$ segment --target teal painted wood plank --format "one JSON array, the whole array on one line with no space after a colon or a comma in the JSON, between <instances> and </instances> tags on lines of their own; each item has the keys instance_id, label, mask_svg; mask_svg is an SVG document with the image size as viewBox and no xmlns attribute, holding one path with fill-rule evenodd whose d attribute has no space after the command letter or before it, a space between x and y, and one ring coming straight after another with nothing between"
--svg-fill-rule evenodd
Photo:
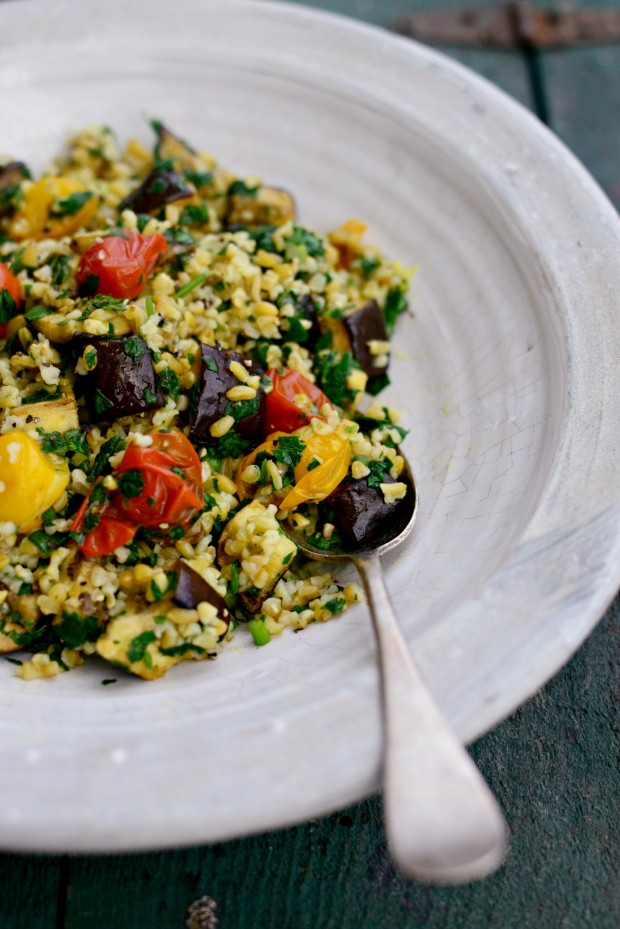
<instances>
[{"instance_id":1,"label":"teal painted wood plank","mask_svg":"<svg viewBox=\"0 0 620 929\"><path fill-rule=\"evenodd\" d=\"M132 856L71 858L65 929L182 929L189 904L206 894L217 902L221 929L457 929L617 929L620 919L616 866L620 853L620 808L618 802L619 719L616 704L620 686L620 672L616 658L620 633L620 603L614 609L568 666L543 690L496 730L477 742L472 753L504 807L513 832L510 856L502 871L490 879L465 887L446 889L419 887L396 875L387 857L382 831L380 801L374 798L333 816L290 829L214 846Z\"/></svg>"},{"instance_id":2,"label":"teal painted wood plank","mask_svg":"<svg viewBox=\"0 0 620 929\"><path fill-rule=\"evenodd\" d=\"M311 7L357 19L375 25L388 28L402 15L415 12L421 13L436 12L442 10L456 10L476 4L476 0L465 2L461 0L393 0L290 0L301 6ZM438 49L490 80L524 105L532 107L532 95L527 63L520 51L509 52L488 50L460 49L450 47Z\"/></svg>"},{"instance_id":3,"label":"teal painted wood plank","mask_svg":"<svg viewBox=\"0 0 620 929\"><path fill-rule=\"evenodd\" d=\"M598 181L616 207L620 207L620 44L613 46L604 46L545 54L541 60L549 103L549 118L551 127L586 166Z\"/></svg>"},{"instance_id":4,"label":"teal painted wood plank","mask_svg":"<svg viewBox=\"0 0 620 929\"><path fill-rule=\"evenodd\" d=\"M58 929L57 915L59 906L63 907L64 891L63 876L64 864L61 858L49 856L30 856L6 854L0 853L0 929Z\"/></svg>"}]
</instances>

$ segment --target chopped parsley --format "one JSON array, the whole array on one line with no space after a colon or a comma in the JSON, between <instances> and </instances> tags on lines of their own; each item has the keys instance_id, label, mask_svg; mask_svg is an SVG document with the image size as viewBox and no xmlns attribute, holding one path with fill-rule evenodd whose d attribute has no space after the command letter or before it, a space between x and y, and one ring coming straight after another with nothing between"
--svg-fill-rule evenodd
<instances>
[{"instance_id":1,"label":"chopped parsley","mask_svg":"<svg viewBox=\"0 0 620 929\"><path fill-rule=\"evenodd\" d=\"M64 433L56 432L47 433L42 428L37 429L38 434L42 436L42 450L47 453L54 453L59 455L63 455L78 453L85 457L89 457L90 451L85 433L79 429L71 429Z\"/></svg>"},{"instance_id":2,"label":"chopped parsley","mask_svg":"<svg viewBox=\"0 0 620 929\"><path fill-rule=\"evenodd\" d=\"M34 392L26 397L22 397L22 405L51 401L60 399L62 396L62 392L59 386L55 391L47 391L43 389Z\"/></svg>"},{"instance_id":3,"label":"chopped parsley","mask_svg":"<svg viewBox=\"0 0 620 929\"><path fill-rule=\"evenodd\" d=\"M107 398L99 388L95 388L93 398L93 405L96 413L101 414L113 407L113 403Z\"/></svg>"},{"instance_id":4,"label":"chopped parsley","mask_svg":"<svg viewBox=\"0 0 620 929\"><path fill-rule=\"evenodd\" d=\"M127 498L135 498L140 496L144 490L144 479L141 471L137 469L130 469L119 474L117 479L120 492L122 497Z\"/></svg>"},{"instance_id":5,"label":"chopped parsley","mask_svg":"<svg viewBox=\"0 0 620 929\"><path fill-rule=\"evenodd\" d=\"M271 253L277 253L278 250L273 240L273 234L278 227L276 226L262 226L252 230L248 230L249 237L254 240L256 244L256 250L262 250Z\"/></svg>"},{"instance_id":6,"label":"chopped parsley","mask_svg":"<svg viewBox=\"0 0 620 929\"><path fill-rule=\"evenodd\" d=\"M272 453L272 457L278 462L294 469L299 463L306 445L300 438L290 435L282 435L277 439L277 444Z\"/></svg>"},{"instance_id":7,"label":"chopped parsley","mask_svg":"<svg viewBox=\"0 0 620 929\"><path fill-rule=\"evenodd\" d=\"M93 193L89 191L82 191L71 194L69 197L56 200L50 212L51 217L73 216L77 214L93 196Z\"/></svg>"},{"instance_id":8,"label":"chopped parsley","mask_svg":"<svg viewBox=\"0 0 620 929\"><path fill-rule=\"evenodd\" d=\"M228 196L240 196L255 199L261 186L257 185L253 187L247 185L244 180L237 179L231 183L228 189Z\"/></svg>"},{"instance_id":9,"label":"chopped parsley","mask_svg":"<svg viewBox=\"0 0 620 929\"><path fill-rule=\"evenodd\" d=\"M143 357L145 349L143 341L137 336L133 336L123 341L123 350L126 355L135 361L139 361Z\"/></svg>"},{"instance_id":10,"label":"chopped parsley","mask_svg":"<svg viewBox=\"0 0 620 929\"><path fill-rule=\"evenodd\" d=\"M50 555L53 549L50 537L44 530L36 530L27 537L29 541L36 546L43 555Z\"/></svg>"},{"instance_id":11,"label":"chopped parsley","mask_svg":"<svg viewBox=\"0 0 620 929\"><path fill-rule=\"evenodd\" d=\"M30 321L37 320L53 314L57 311L52 307L37 305L29 310L24 314L24 318Z\"/></svg>"},{"instance_id":12,"label":"chopped parsley","mask_svg":"<svg viewBox=\"0 0 620 929\"><path fill-rule=\"evenodd\" d=\"M103 474L108 465L110 457L126 447L125 441L118 435L113 435L102 444L95 458L90 471L90 479L94 480Z\"/></svg>"},{"instance_id":13,"label":"chopped parsley","mask_svg":"<svg viewBox=\"0 0 620 929\"><path fill-rule=\"evenodd\" d=\"M183 226L188 226L206 224L209 222L209 210L205 203L201 201L199 204L189 204L184 207L179 217L178 223Z\"/></svg>"},{"instance_id":14,"label":"chopped parsley","mask_svg":"<svg viewBox=\"0 0 620 929\"><path fill-rule=\"evenodd\" d=\"M406 312L408 308L408 302L406 293L402 288L396 287L392 287L388 292L383 309L383 313L388 334L392 334L396 321L400 315Z\"/></svg>"},{"instance_id":15,"label":"chopped parsley","mask_svg":"<svg viewBox=\"0 0 620 929\"><path fill-rule=\"evenodd\" d=\"M173 399L175 399L181 394L181 382L177 374L170 368L166 368L157 374L158 387L161 391L169 396Z\"/></svg>"},{"instance_id":16,"label":"chopped parsley","mask_svg":"<svg viewBox=\"0 0 620 929\"><path fill-rule=\"evenodd\" d=\"M248 400L232 401L227 404L222 415L231 415L236 422L240 420L257 413L260 406L260 398L258 395L252 399Z\"/></svg>"},{"instance_id":17,"label":"chopped parsley","mask_svg":"<svg viewBox=\"0 0 620 929\"><path fill-rule=\"evenodd\" d=\"M48 263L52 273L52 284L56 287L61 286L67 279L70 273L70 256L58 254L50 257Z\"/></svg>"},{"instance_id":18,"label":"chopped parsley","mask_svg":"<svg viewBox=\"0 0 620 929\"><path fill-rule=\"evenodd\" d=\"M317 257L324 255L325 249L324 244L319 237L309 230L303 227L298 226L294 226L291 234L288 239L287 250L286 248L287 257L295 257L305 258L306 256Z\"/></svg>"},{"instance_id":19,"label":"chopped parsley","mask_svg":"<svg viewBox=\"0 0 620 929\"><path fill-rule=\"evenodd\" d=\"M346 600L343 598L335 598L323 604L323 608L335 615L342 613L346 606Z\"/></svg>"},{"instance_id":20,"label":"chopped parsley","mask_svg":"<svg viewBox=\"0 0 620 929\"><path fill-rule=\"evenodd\" d=\"M5 324L16 314L17 306L8 289L2 289L0 292L0 323Z\"/></svg>"},{"instance_id":21,"label":"chopped parsley","mask_svg":"<svg viewBox=\"0 0 620 929\"><path fill-rule=\"evenodd\" d=\"M131 639L127 651L127 658L130 663L134 663L144 659L148 645L157 640L154 631L148 630Z\"/></svg>"},{"instance_id":22,"label":"chopped parsley","mask_svg":"<svg viewBox=\"0 0 620 929\"><path fill-rule=\"evenodd\" d=\"M76 612L63 611L61 620L55 624L54 629L59 638L70 648L75 649L81 647L87 642L95 641L99 637L100 631L98 620L96 616L80 614Z\"/></svg>"},{"instance_id":23,"label":"chopped parsley","mask_svg":"<svg viewBox=\"0 0 620 929\"><path fill-rule=\"evenodd\" d=\"M352 371L361 367L349 351L342 355L332 350L318 352L315 358L314 369L319 387L335 405L345 407L356 400L358 392L348 387L347 382L349 376Z\"/></svg>"}]
</instances>

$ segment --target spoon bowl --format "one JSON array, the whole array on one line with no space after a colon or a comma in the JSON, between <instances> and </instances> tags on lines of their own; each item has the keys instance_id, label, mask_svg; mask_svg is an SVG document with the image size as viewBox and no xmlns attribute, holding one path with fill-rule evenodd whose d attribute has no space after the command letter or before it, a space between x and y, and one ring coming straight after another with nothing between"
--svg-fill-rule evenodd
<instances>
[{"instance_id":1,"label":"spoon bowl","mask_svg":"<svg viewBox=\"0 0 620 929\"><path fill-rule=\"evenodd\" d=\"M381 556L401 545L411 533L417 516L418 496L413 474L406 458L402 479L407 485L407 492L391 520L380 523L371 543L347 550L343 546L329 551L320 550L287 521L282 527L308 558L325 563L354 562L365 590L374 629L379 658L383 731L383 772L384 816L388 847L394 864L407 877L434 884L457 884L484 877L497 869L505 859L508 831L502 812L477 768L443 716L408 651L397 622L382 573Z\"/></svg>"}]
</instances>

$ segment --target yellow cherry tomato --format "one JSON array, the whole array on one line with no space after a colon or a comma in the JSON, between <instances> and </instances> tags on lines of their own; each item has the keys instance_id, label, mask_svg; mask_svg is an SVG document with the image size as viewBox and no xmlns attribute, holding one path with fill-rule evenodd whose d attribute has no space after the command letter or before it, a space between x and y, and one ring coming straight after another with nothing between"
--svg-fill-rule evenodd
<instances>
[{"instance_id":1,"label":"yellow cherry tomato","mask_svg":"<svg viewBox=\"0 0 620 929\"><path fill-rule=\"evenodd\" d=\"M279 438L283 436L299 438L305 446L298 464L295 469L295 484L289 491L279 505L280 509L291 509L305 502L317 502L327 497L341 482L347 474L351 459L351 448L348 440L337 433L323 434L315 434L311 426L305 426L289 434L280 432L272 433L267 440L240 461L236 476L236 483L241 499L249 495L241 476L246 468L253 463L260 452L272 452ZM313 462L318 460L318 465L310 466Z\"/></svg>"},{"instance_id":2,"label":"yellow cherry tomato","mask_svg":"<svg viewBox=\"0 0 620 929\"><path fill-rule=\"evenodd\" d=\"M0 521L16 523L18 532L29 532L38 525L41 515L58 500L68 485L70 478L68 466L62 459L52 459L42 451L34 438L25 431L17 430L0 437Z\"/></svg>"},{"instance_id":3,"label":"yellow cherry tomato","mask_svg":"<svg viewBox=\"0 0 620 929\"><path fill-rule=\"evenodd\" d=\"M342 482L348 471L351 459L351 449L349 440L336 433L328 434L311 434L305 438L306 445L299 462L295 469L295 485L280 503L280 508L288 510L307 502L317 502L324 499ZM311 463L317 460L321 463L309 470Z\"/></svg>"},{"instance_id":4,"label":"yellow cherry tomato","mask_svg":"<svg viewBox=\"0 0 620 929\"><path fill-rule=\"evenodd\" d=\"M10 228L11 235L16 239L35 238L59 238L71 234L89 222L98 210L99 200L84 184L75 179L51 176L42 179L35 183L25 191L23 203L13 219Z\"/></svg>"},{"instance_id":5,"label":"yellow cherry tomato","mask_svg":"<svg viewBox=\"0 0 620 929\"><path fill-rule=\"evenodd\" d=\"M239 495L241 499L250 496L241 477L244 470L249 466L253 464L258 454L263 451L272 452L279 437L287 434L282 432L273 432L267 439L267 440L242 459L238 467L235 479Z\"/></svg>"}]
</instances>

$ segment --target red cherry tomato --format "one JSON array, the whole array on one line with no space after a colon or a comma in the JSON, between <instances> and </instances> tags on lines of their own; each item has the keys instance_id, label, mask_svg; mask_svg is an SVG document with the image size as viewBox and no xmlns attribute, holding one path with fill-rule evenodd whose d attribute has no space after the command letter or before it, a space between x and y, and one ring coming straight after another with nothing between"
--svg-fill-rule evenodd
<instances>
[{"instance_id":1,"label":"red cherry tomato","mask_svg":"<svg viewBox=\"0 0 620 929\"><path fill-rule=\"evenodd\" d=\"M85 252L80 261L76 275L78 287L91 283L94 292L122 299L126 298L133 299L142 292L161 254L167 250L168 244L160 232L148 237L134 231L106 236L97 241Z\"/></svg>"},{"instance_id":2,"label":"red cherry tomato","mask_svg":"<svg viewBox=\"0 0 620 929\"><path fill-rule=\"evenodd\" d=\"M6 334L6 326L9 320L15 315L16 311L21 305L23 297L20 282L6 264L0 264L0 338L4 338Z\"/></svg>"},{"instance_id":3,"label":"red cherry tomato","mask_svg":"<svg viewBox=\"0 0 620 929\"><path fill-rule=\"evenodd\" d=\"M127 449L116 471L120 489L117 505L126 518L146 527L153 528L163 523L173 526L186 524L203 508L202 468L199 458L192 445L182 432L175 429L168 432L152 433L153 444L145 448L134 444ZM135 477L121 479L129 472L135 472ZM130 494L135 489L135 495Z\"/></svg>"},{"instance_id":4,"label":"red cherry tomato","mask_svg":"<svg viewBox=\"0 0 620 929\"><path fill-rule=\"evenodd\" d=\"M297 371L290 369L284 369L283 374L276 370L270 369L267 374L273 384L273 390L267 395L266 404L265 435L277 431L290 433L306 424L313 418L325 419L319 413L303 409L296 405L293 399L301 394L309 398L315 409L319 410L325 403L332 405L329 398L314 384Z\"/></svg>"},{"instance_id":5,"label":"red cherry tomato","mask_svg":"<svg viewBox=\"0 0 620 929\"><path fill-rule=\"evenodd\" d=\"M132 541L137 531L137 526L121 516L117 511L113 501L105 501L99 514L99 522L94 528L88 531L79 547L82 554L88 557L100 557L110 554L120 546L127 544ZM82 533L84 520L90 505L90 496L85 498L73 521L71 532Z\"/></svg>"}]
</instances>

